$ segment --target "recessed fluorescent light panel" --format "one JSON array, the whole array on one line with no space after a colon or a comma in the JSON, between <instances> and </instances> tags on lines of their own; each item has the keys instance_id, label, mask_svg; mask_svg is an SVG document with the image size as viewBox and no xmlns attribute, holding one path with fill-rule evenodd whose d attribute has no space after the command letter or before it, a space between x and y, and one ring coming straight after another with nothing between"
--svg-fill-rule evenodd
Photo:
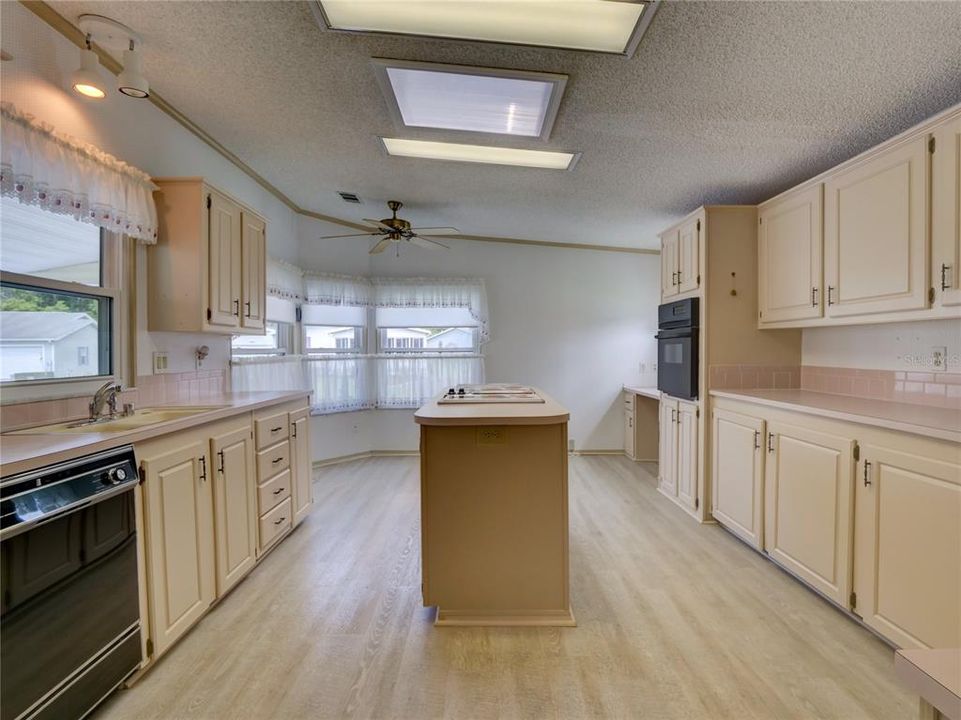
<instances>
[{"instance_id":1,"label":"recessed fluorescent light panel","mask_svg":"<svg viewBox=\"0 0 961 720\"><path fill-rule=\"evenodd\" d=\"M578 153L533 150L522 149L394 138L381 138L389 155L403 157L476 163L529 167L542 169L567 170L571 169L579 157Z\"/></svg>"},{"instance_id":2,"label":"recessed fluorescent light panel","mask_svg":"<svg viewBox=\"0 0 961 720\"><path fill-rule=\"evenodd\" d=\"M565 0L562 4L552 0L363 0L312 0L311 6L320 22L329 29L491 42L632 55L660 0Z\"/></svg>"},{"instance_id":3,"label":"recessed fluorescent light panel","mask_svg":"<svg viewBox=\"0 0 961 720\"><path fill-rule=\"evenodd\" d=\"M567 79L566 75L381 59L375 58L373 64L397 128L429 128L499 135L511 135L548 140Z\"/></svg>"}]
</instances>

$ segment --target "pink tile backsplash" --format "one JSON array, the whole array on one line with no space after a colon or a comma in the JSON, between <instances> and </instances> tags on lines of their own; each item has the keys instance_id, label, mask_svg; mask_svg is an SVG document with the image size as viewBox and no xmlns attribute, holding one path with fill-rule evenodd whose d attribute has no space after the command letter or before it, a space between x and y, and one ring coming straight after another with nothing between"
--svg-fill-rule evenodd
<instances>
[{"instance_id":1,"label":"pink tile backsplash","mask_svg":"<svg viewBox=\"0 0 961 720\"><path fill-rule=\"evenodd\" d=\"M125 402L133 402L139 407L161 404L190 404L203 403L205 399L227 392L227 372L222 370L205 370L159 375L138 376L137 387L121 392L118 407ZM0 408L0 431L4 431L83 418L88 414L89 396L5 405Z\"/></svg>"},{"instance_id":2,"label":"pink tile backsplash","mask_svg":"<svg viewBox=\"0 0 961 720\"><path fill-rule=\"evenodd\" d=\"M946 407L961 407L961 373L938 373L813 366L802 366L800 370L801 388L813 391L908 403Z\"/></svg>"},{"instance_id":3,"label":"pink tile backsplash","mask_svg":"<svg viewBox=\"0 0 961 720\"><path fill-rule=\"evenodd\" d=\"M714 389L754 389L795 388L800 387L800 368L795 366L756 365L743 364L732 364L728 365L712 365L709 369L709 388Z\"/></svg>"}]
</instances>

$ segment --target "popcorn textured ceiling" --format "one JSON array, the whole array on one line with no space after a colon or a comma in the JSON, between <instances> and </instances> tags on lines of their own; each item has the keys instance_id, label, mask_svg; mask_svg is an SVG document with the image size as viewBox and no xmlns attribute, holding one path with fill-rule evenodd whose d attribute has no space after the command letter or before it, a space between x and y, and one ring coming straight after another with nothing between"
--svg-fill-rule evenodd
<instances>
[{"instance_id":1,"label":"popcorn textured ceiling","mask_svg":"<svg viewBox=\"0 0 961 720\"><path fill-rule=\"evenodd\" d=\"M144 72L159 93L305 209L356 221L381 209L388 197L403 200L407 217L419 225L458 227L465 234L657 248L656 232L702 203L756 203L840 162L961 100L961 2L663 2L634 57L408 38L349 35L319 29L306 2L51 2L52 7L73 23L81 13L107 14L144 35ZM582 151L583 155L572 173L386 158L376 136L397 136L370 62L371 56L564 73L571 77L549 142L505 137L502 143L537 149ZM404 131L404 138L464 140L455 133L424 129ZM347 205L338 197L337 190L357 192L365 204Z\"/></svg>"}]
</instances>

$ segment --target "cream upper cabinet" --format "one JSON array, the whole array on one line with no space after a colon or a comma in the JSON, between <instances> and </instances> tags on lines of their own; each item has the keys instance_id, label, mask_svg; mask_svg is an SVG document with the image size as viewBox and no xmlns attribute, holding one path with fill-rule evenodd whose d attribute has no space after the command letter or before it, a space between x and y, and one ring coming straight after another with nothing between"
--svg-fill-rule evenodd
<instances>
[{"instance_id":1,"label":"cream upper cabinet","mask_svg":"<svg viewBox=\"0 0 961 720\"><path fill-rule=\"evenodd\" d=\"M222 596L244 577L255 564L257 510L255 492L255 479L253 474L251 430L248 423L244 426L216 434L210 441L213 470L214 505L216 537L216 576L218 597Z\"/></svg>"},{"instance_id":2,"label":"cream upper cabinet","mask_svg":"<svg viewBox=\"0 0 961 720\"><path fill-rule=\"evenodd\" d=\"M771 558L843 607L848 604L851 580L853 501L854 441L777 421L767 423L767 444L765 474L765 503L764 548Z\"/></svg>"},{"instance_id":3,"label":"cream upper cabinet","mask_svg":"<svg viewBox=\"0 0 961 720\"><path fill-rule=\"evenodd\" d=\"M689 220L677 230L677 287L679 294L699 289L701 277L699 260L700 256L700 240L702 221L700 217Z\"/></svg>"},{"instance_id":4,"label":"cream upper cabinet","mask_svg":"<svg viewBox=\"0 0 961 720\"><path fill-rule=\"evenodd\" d=\"M234 329L240 325L241 285L241 208L217 192L210 192L208 207L209 230L208 235L209 268L208 289L208 324Z\"/></svg>"},{"instance_id":5,"label":"cream upper cabinet","mask_svg":"<svg viewBox=\"0 0 961 720\"><path fill-rule=\"evenodd\" d=\"M961 117L957 117L935 129L933 134L934 150L932 157L932 212L933 282L937 298L943 306L961 305Z\"/></svg>"},{"instance_id":6,"label":"cream upper cabinet","mask_svg":"<svg viewBox=\"0 0 961 720\"><path fill-rule=\"evenodd\" d=\"M678 407L678 401L669 399L661 399L660 404L659 441L658 474L659 488L666 494L673 497L677 495L677 477L676 473L677 455L677 432L676 428Z\"/></svg>"},{"instance_id":7,"label":"cream upper cabinet","mask_svg":"<svg viewBox=\"0 0 961 720\"><path fill-rule=\"evenodd\" d=\"M678 266L679 234L677 230L673 230L661 236L661 291L662 299L678 294L679 290L678 283Z\"/></svg>"},{"instance_id":8,"label":"cream upper cabinet","mask_svg":"<svg viewBox=\"0 0 961 720\"><path fill-rule=\"evenodd\" d=\"M248 213L244 213L241 232L241 257L242 281L240 290L241 296L241 312L240 323L245 328L259 330L265 329L266 276L266 224L263 219Z\"/></svg>"},{"instance_id":9,"label":"cream upper cabinet","mask_svg":"<svg viewBox=\"0 0 961 720\"><path fill-rule=\"evenodd\" d=\"M697 503L698 462L698 407L695 403L679 402L678 406L676 428L677 433L676 474L677 498L681 504L690 510L695 510Z\"/></svg>"},{"instance_id":10,"label":"cream upper cabinet","mask_svg":"<svg viewBox=\"0 0 961 720\"><path fill-rule=\"evenodd\" d=\"M865 315L927 308L928 290L928 174L929 148L927 136L919 136L827 178L824 189L825 239L825 289L826 315L830 317Z\"/></svg>"},{"instance_id":11,"label":"cream upper cabinet","mask_svg":"<svg viewBox=\"0 0 961 720\"><path fill-rule=\"evenodd\" d=\"M715 519L751 545L759 549L763 548L763 492L765 421L758 418L718 408L713 411L712 513Z\"/></svg>"},{"instance_id":12,"label":"cream upper cabinet","mask_svg":"<svg viewBox=\"0 0 961 720\"><path fill-rule=\"evenodd\" d=\"M197 621L215 599L214 530L210 471L206 443L191 436L176 435L137 447L144 475L146 522L146 555L150 608L150 632L155 654L160 654Z\"/></svg>"},{"instance_id":13,"label":"cream upper cabinet","mask_svg":"<svg viewBox=\"0 0 961 720\"><path fill-rule=\"evenodd\" d=\"M204 332L227 334L263 334L265 325L266 286L265 277L266 255L266 224L262 218L239 203L209 186L200 178L156 179L159 190L156 194L160 232L157 244L147 247L148 330L161 331Z\"/></svg>"},{"instance_id":14,"label":"cream upper cabinet","mask_svg":"<svg viewBox=\"0 0 961 720\"><path fill-rule=\"evenodd\" d=\"M907 439L897 444L863 445L855 483L857 511L855 525L856 583L857 604L855 610L867 624L902 647L961 648L961 468L961 461L948 462L930 457L917 440Z\"/></svg>"},{"instance_id":15,"label":"cream upper cabinet","mask_svg":"<svg viewBox=\"0 0 961 720\"><path fill-rule=\"evenodd\" d=\"M310 448L309 421L309 413L307 408L289 413L291 452L291 462L293 499L294 525L302 521L311 510L313 500L312 493L312 464Z\"/></svg>"},{"instance_id":16,"label":"cream upper cabinet","mask_svg":"<svg viewBox=\"0 0 961 720\"><path fill-rule=\"evenodd\" d=\"M758 243L759 325L778 322L821 317L823 313L822 272L823 245L822 240L823 215L822 210L823 185L819 184L789 194L762 206L759 211Z\"/></svg>"}]
</instances>

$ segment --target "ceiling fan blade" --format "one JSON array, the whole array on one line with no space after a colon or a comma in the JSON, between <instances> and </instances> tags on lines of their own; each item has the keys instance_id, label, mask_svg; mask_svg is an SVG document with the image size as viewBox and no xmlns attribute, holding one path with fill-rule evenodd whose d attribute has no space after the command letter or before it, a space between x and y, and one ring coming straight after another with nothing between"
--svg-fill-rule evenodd
<instances>
[{"instance_id":1,"label":"ceiling fan blade","mask_svg":"<svg viewBox=\"0 0 961 720\"><path fill-rule=\"evenodd\" d=\"M371 232L369 233L362 233L341 235L327 236L322 236L318 239L333 239L354 237L371 236L375 236L383 234L379 232Z\"/></svg>"},{"instance_id":2,"label":"ceiling fan blade","mask_svg":"<svg viewBox=\"0 0 961 720\"><path fill-rule=\"evenodd\" d=\"M413 233L420 235L452 235L459 234L459 230L457 228L449 227L425 227L423 228L413 228Z\"/></svg>"},{"instance_id":3,"label":"ceiling fan blade","mask_svg":"<svg viewBox=\"0 0 961 720\"><path fill-rule=\"evenodd\" d=\"M369 254L377 254L381 253L387 249L391 242L391 239L388 237L380 240L369 252Z\"/></svg>"},{"instance_id":4,"label":"ceiling fan blade","mask_svg":"<svg viewBox=\"0 0 961 720\"><path fill-rule=\"evenodd\" d=\"M388 232L393 232L393 229L386 225L384 225L382 221L373 219L363 218L362 221L371 225L383 231Z\"/></svg>"},{"instance_id":5,"label":"ceiling fan blade","mask_svg":"<svg viewBox=\"0 0 961 720\"><path fill-rule=\"evenodd\" d=\"M445 249L451 249L445 244L414 234L408 238L409 242L425 248L432 249L440 248Z\"/></svg>"}]
</instances>

